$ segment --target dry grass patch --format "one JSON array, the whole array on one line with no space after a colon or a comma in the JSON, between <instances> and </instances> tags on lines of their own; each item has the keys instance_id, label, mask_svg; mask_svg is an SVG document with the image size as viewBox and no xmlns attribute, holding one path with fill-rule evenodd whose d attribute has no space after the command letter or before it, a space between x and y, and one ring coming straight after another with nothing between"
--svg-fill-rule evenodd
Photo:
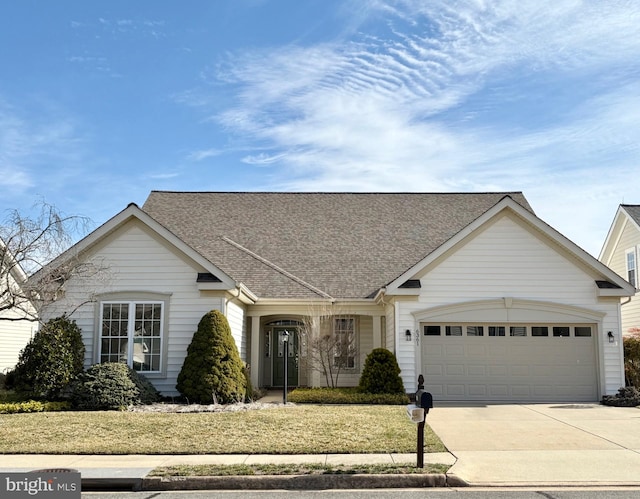
<instances>
[{"instance_id":1,"label":"dry grass patch","mask_svg":"<svg viewBox=\"0 0 640 499\"><path fill-rule=\"evenodd\" d=\"M221 476L249 476L280 475L357 474L419 474L446 473L450 467L443 464L431 464L427 463L424 468L418 468L414 466L399 464L353 465L294 464L265 465L187 465L160 467L153 470L148 476L158 477Z\"/></svg>"},{"instance_id":2,"label":"dry grass patch","mask_svg":"<svg viewBox=\"0 0 640 499\"><path fill-rule=\"evenodd\" d=\"M416 426L408 421L403 406L290 406L259 410L217 413L64 412L0 415L0 453L94 454L304 454L327 453L404 453L415 452L416 440ZM425 431L425 452L441 452L446 450L436 435L426 426Z\"/></svg>"}]
</instances>

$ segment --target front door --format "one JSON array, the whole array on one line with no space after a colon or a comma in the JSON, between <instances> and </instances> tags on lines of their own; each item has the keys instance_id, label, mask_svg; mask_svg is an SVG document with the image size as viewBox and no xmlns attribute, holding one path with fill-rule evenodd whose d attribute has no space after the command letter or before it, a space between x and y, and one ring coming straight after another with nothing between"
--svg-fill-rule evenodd
<instances>
[{"instance_id":1,"label":"front door","mask_svg":"<svg viewBox=\"0 0 640 499\"><path fill-rule=\"evenodd\" d=\"M284 386L284 363L285 349L287 350L287 386L292 387L298 385L298 335L296 329L292 327L274 327L272 330L272 356L273 362L272 366L273 372L273 386ZM288 344L285 348L284 336L285 331L289 333L288 338Z\"/></svg>"}]
</instances>

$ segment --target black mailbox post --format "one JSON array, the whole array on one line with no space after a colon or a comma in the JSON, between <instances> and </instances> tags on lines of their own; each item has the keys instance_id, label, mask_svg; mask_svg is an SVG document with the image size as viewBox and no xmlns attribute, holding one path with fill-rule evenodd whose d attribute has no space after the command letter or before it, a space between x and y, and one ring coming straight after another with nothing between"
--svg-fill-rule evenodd
<instances>
[{"instance_id":1,"label":"black mailbox post","mask_svg":"<svg viewBox=\"0 0 640 499\"><path fill-rule=\"evenodd\" d=\"M426 418L426 416L431 408L433 408L433 399L432 394L424 390L424 378L421 373L418 378L418 389L415 395L415 400L416 406L424 409L424 419L417 424L417 468L424 468L424 429Z\"/></svg>"}]
</instances>

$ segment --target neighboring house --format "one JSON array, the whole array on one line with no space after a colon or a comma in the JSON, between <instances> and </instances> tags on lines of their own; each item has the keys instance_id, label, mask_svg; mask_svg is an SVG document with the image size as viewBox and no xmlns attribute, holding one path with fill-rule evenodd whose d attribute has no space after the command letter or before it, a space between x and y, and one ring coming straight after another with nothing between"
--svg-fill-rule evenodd
<instances>
[{"instance_id":1,"label":"neighboring house","mask_svg":"<svg viewBox=\"0 0 640 499\"><path fill-rule=\"evenodd\" d=\"M636 289L640 286L640 277L638 273L638 266L640 262L640 205L620 205L615 216L598 259L625 279ZM622 301L621 312L622 335L628 335L635 332L640 332L640 301L636 298L630 297Z\"/></svg>"},{"instance_id":2,"label":"neighboring house","mask_svg":"<svg viewBox=\"0 0 640 499\"><path fill-rule=\"evenodd\" d=\"M21 287L26 282L27 277L19 264L15 261L7 250L5 245L0 240L0 265L4 270L0 274L0 335L0 373L4 373L14 368L18 360L21 351L31 339L37 328L37 323L26 318L34 316L35 310L22 298Z\"/></svg>"},{"instance_id":3,"label":"neighboring house","mask_svg":"<svg viewBox=\"0 0 640 499\"><path fill-rule=\"evenodd\" d=\"M517 401L594 401L624 385L619 308L620 298L632 296L636 290L618 275L535 216L522 193L425 194L421 193L201 193L152 191L141 210L133 203L71 249L83 259L99 259L111 269L94 303L82 305L73 315L84 334L87 364L106 361L125 361L145 374L164 394L176 394L175 383L193 334L202 315L214 308L225 313L241 356L250 365L253 384L264 388L284 385L282 331L291 333L288 386L324 386L325 378L310 366L312 341L332 331L340 340L335 349L335 362L343 366L340 385L357 385L367 353L379 346L396 353L407 392L415 392L419 373L436 400ZM86 289L71 280L65 284L65 296L48 315L53 317L65 311L65 303L81 301Z\"/></svg>"}]
</instances>

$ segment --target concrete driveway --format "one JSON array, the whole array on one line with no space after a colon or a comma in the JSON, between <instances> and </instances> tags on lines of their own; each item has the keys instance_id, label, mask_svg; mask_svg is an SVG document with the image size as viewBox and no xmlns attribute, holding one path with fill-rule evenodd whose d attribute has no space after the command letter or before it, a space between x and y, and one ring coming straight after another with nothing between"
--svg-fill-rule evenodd
<instances>
[{"instance_id":1,"label":"concrete driveway","mask_svg":"<svg viewBox=\"0 0 640 499\"><path fill-rule=\"evenodd\" d=\"M459 406L449 405L437 406L428 414L427 421L457 460L450 471L473 485L592 485L601 484L640 485L640 409L607 407L596 404L534 404L530 405L471 405Z\"/></svg>"}]
</instances>

